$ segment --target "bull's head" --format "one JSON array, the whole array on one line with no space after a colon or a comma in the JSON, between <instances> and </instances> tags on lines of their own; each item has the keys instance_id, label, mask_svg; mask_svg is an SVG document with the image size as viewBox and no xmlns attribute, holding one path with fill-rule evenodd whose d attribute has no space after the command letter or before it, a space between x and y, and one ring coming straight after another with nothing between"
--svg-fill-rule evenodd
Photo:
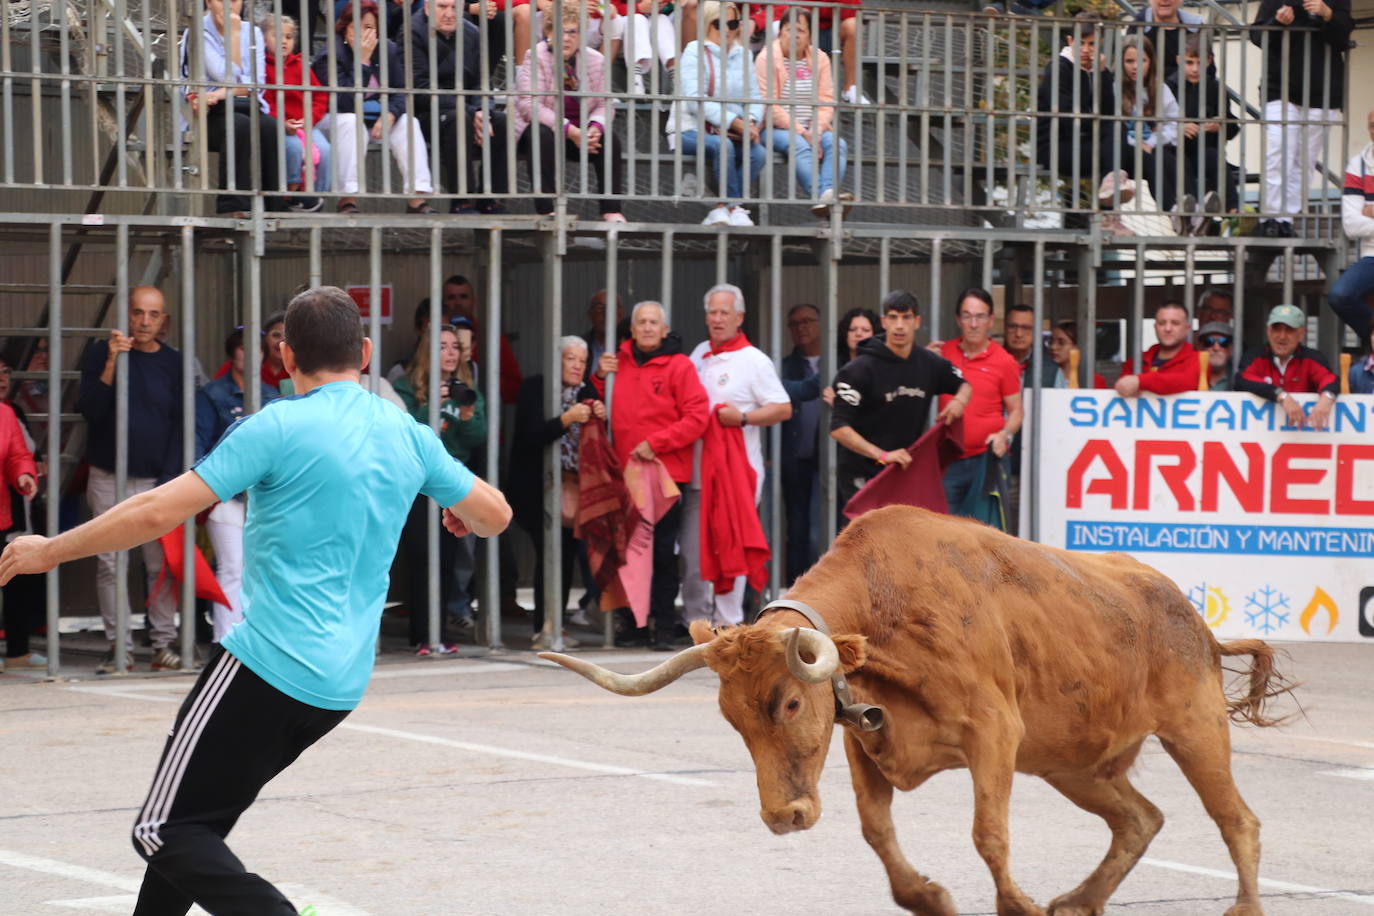
<instances>
[{"instance_id":1,"label":"bull's head","mask_svg":"<svg viewBox=\"0 0 1374 916\"><path fill-rule=\"evenodd\" d=\"M553 653L541 653L541 657L556 661L611 692L628 696L643 695L662 688L692 670L707 666L720 677L719 704L723 715L742 736L754 760L763 821L776 834L811 828L821 813L817 784L826 759L836 715L836 703L830 680L837 674L850 672L864 665L867 640L861 635L839 634L832 638L814 629L760 625L714 630L700 620L690 627L695 644L650 670L636 675L620 675L579 658Z\"/></svg>"}]
</instances>

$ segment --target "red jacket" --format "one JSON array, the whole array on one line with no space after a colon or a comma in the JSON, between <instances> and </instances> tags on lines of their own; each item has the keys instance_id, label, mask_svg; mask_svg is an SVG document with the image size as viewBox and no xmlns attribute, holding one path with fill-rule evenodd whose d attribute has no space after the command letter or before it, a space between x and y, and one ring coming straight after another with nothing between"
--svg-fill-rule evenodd
<instances>
[{"instance_id":1,"label":"red jacket","mask_svg":"<svg viewBox=\"0 0 1374 916\"><path fill-rule=\"evenodd\" d=\"M313 71L303 66L301 53L289 55L280 70L274 57L269 53L266 57L265 79L269 83L280 83L291 86L322 86ZM304 103L307 92L301 90L284 90L279 93L284 104L278 108L279 91L268 89L265 93L271 115L280 120L304 120ZM317 125L328 113L329 94L323 91L309 93L311 106L311 126ZM307 73L309 82L305 82Z\"/></svg>"},{"instance_id":2,"label":"red jacket","mask_svg":"<svg viewBox=\"0 0 1374 916\"><path fill-rule=\"evenodd\" d=\"M671 337L658 352L640 365L635 360L632 341L623 342L618 352L619 370L616 374L611 407L611 426L615 453L622 466L626 466L630 452L646 439L675 482L686 483L692 479L692 447L705 431L710 403L695 368ZM592 380L599 394L604 397L605 381L593 375Z\"/></svg>"},{"instance_id":3,"label":"red jacket","mask_svg":"<svg viewBox=\"0 0 1374 916\"><path fill-rule=\"evenodd\" d=\"M38 480L34 457L25 442L22 428L14 410L8 403L0 402L0 460L3 460L4 480L11 487L16 489L20 476L27 474ZM11 510L11 499L7 496L0 500L0 530L7 530L14 525Z\"/></svg>"},{"instance_id":4,"label":"red jacket","mask_svg":"<svg viewBox=\"0 0 1374 916\"><path fill-rule=\"evenodd\" d=\"M1329 391L1334 397L1340 394L1339 381L1321 353L1304 345L1300 345L1281 372L1275 363L1272 349L1267 346L1244 353L1240 363L1241 371L1233 383L1234 390L1250 392L1267 400L1275 400L1279 387L1290 393L1311 393Z\"/></svg>"},{"instance_id":5,"label":"red jacket","mask_svg":"<svg viewBox=\"0 0 1374 916\"><path fill-rule=\"evenodd\" d=\"M703 437L700 542L700 573L702 580L713 583L716 593L728 593L734 588L736 577L743 575L760 592L767 585L767 565L770 553L754 502L756 475L748 460L741 428L723 426L718 422L708 422ZM716 411L728 405L716 404Z\"/></svg>"},{"instance_id":6,"label":"red jacket","mask_svg":"<svg viewBox=\"0 0 1374 916\"><path fill-rule=\"evenodd\" d=\"M1153 365L1155 354L1161 349L1158 343L1145 352L1142 359L1145 369L1140 375L1140 391L1166 395L1199 390L1200 362L1196 351L1189 342L1184 342L1178 353L1158 368ZM1135 374L1133 360L1127 360L1123 367L1122 376Z\"/></svg>"}]
</instances>

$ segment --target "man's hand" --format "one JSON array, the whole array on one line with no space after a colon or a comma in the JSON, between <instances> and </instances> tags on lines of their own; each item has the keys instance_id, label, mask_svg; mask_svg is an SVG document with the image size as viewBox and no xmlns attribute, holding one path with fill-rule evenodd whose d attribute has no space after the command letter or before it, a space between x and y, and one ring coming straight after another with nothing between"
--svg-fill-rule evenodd
<instances>
[{"instance_id":1,"label":"man's hand","mask_svg":"<svg viewBox=\"0 0 1374 916\"><path fill-rule=\"evenodd\" d=\"M479 110L473 113L473 122L474 142L479 146L484 144L486 140L490 135L490 128L483 115L482 111Z\"/></svg>"},{"instance_id":2,"label":"man's hand","mask_svg":"<svg viewBox=\"0 0 1374 916\"><path fill-rule=\"evenodd\" d=\"M989 435L986 439L985 442L991 449L996 457L1000 458L1005 456L1009 452L1011 436L1004 429Z\"/></svg>"},{"instance_id":3,"label":"man's hand","mask_svg":"<svg viewBox=\"0 0 1374 916\"><path fill-rule=\"evenodd\" d=\"M8 584L16 575L45 573L56 565L50 558L47 550L49 539L42 536L30 535L17 538L7 546L0 558L0 585Z\"/></svg>"},{"instance_id":4,"label":"man's hand","mask_svg":"<svg viewBox=\"0 0 1374 916\"><path fill-rule=\"evenodd\" d=\"M1295 19L1295 15L1292 7L1285 5L1279 8L1275 15L1276 22L1283 25L1291 25Z\"/></svg>"},{"instance_id":5,"label":"man's hand","mask_svg":"<svg viewBox=\"0 0 1374 916\"><path fill-rule=\"evenodd\" d=\"M1325 21L1329 21L1332 15L1332 9L1322 0L1304 0L1303 5L1303 9L1309 14Z\"/></svg>"},{"instance_id":6,"label":"man's hand","mask_svg":"<svg viewBox=\"0 0 1374 916\"><path fill-rule=\"evenodd\" d=\"M1304 426L1307 418L1301 407L1290 393L1284 395L1278 406L1285 412L1287 425L1298 429Z\"/></svg>"},{"instance_id":7,"label":"man's hand","mask_svg":"<svg viewBox=\"0 0 1374 916\"><path fill-rule=\"evenodd\" d=\"M385 111L374 123L370 131L371 139L380 141L383 131L389 131L394 123L395 119L395 115L389 111Z\"/></svg>"},{"instance_id":8,"label":"man's hand","mask_svg":"<svg viewBox=\"0 0 1374 916\"><path fill-rule=\"evenodd\" d=\"M618 358L610 352L606 352L601 355L598 362L598 367L595 374L600 378L604 379L607 375L618 371Z\"/></svg>"},{"instance_id":9,"label":"man's hand","mask_svg":"<svg viewBox=\"0 0 1374 916\"><path fill-rule=\"evenodd\" d=\"M835 395L833 387L827 386L821 391L821 398L828 407L833 407Z\"/></svg>"},{"instance_id":10,"label":"man's hand","mask_svg":"<svg viewBox=\"0 0 1374 916\"><path fill-rule=\"evenodd\" d=\"M655 452L646 439L633 449L631 455L645 461L651 461L655 459Z\"/></svg>"},{"instance_id":11,"label":"man's hand","mask_svg":"<svg viewBox=\"0 0 1374 916\"><path fill-rule=\"evenodd\" d=\"M444 508L442 515L442 519L443 527L456 537L463 537L473 532L463 520L453 513L449 508ZM4 562L0 559L0 566Z\"/></svg>"},{"instance_id":12,"label":"man's hand","mask_svg":"<svg viewBox=\"0 0 1374 916\"><path fill-rule=\"evenodd\" d=\"M598 400L592 401L592 414L598 419L604 421L606 418L606 410L604 402Z\"/></svg>"},{"instance_id":13,"label":"man's hand","mask_svg":"<svg viewBox=\"0 0 1374 916\"><path fill-rule=\"evenodd\" d=\"M36 480L32 475L26 474L21 474L16 483L16 487L21 494L26 498L32 498L36 494L38 489Z\"/></svg>"},{"instance_id":14,"label":"man's hand","mask_svg":"<svg viewBox=\"0 0 1374 916\"><path fill-rule=\"evenodd\" d=\"M742 427L744 424L744 414L740 411L726 404L716 412L716 416L721 426L728 427Z\"/></svg>"},{"instance_id":15,"label":"man's hand","mask_svg":"<svg viewBox=\"0 0 1374 916\"><path fill-rule=\"evenodd\" d=\"M110 334L109 345L109 354L107 361L113 363L118 354L130 351L132 347L133 341L132 337L124 334L117 329L112 329Z\"/></svg>"},{"instance_id":16,"label":"man's hand","mask_svg":"<svg viewBox=\"0 0 1374 916\"><path fill-rule=\"evenodd\" d=\"M1140 393L1140 383L1138 375L1124 375L1118 379L1114 387L1118 395L1122 397L1137 397Z\"/></svg>"},{"instance_id":17,"label":"man's hand","mask_svg":"<svg viewBox=\"0 0 1374 916\"><path fill-rule=\"evenodd\" d=\"M1187 123L1183 125L1183 134L1186 139L1194 139L1199 135L1200 129L1198 124L1194 123Z\"/></svg>"},{"instance_id":18,"label":"man's hand","mask_svg":"<svg viewBox=\"0 0 1374 916\"><path fill-rule=\"evenodd\" d=\"M896 449L898 450L885 451L880 453L876 460L880 464L884 465L895 464L902 468L908 467L912 461L912 457L910 453L907 449Z\"/></svg>"},{"instance_id":19,"label":"man's hand","mask_svg":"<svg viewBox=\"0 0 1374 916\"><path fill-rule=\"evenodd\" d=\"M1217 121L1209 121L1204 124L1202 129L1206 132L1215 133L1221 132L1222 124Z\"/></svg>"},{"instance_id":20,"label":"man's hand","mask_svg":"<svg viewBox=\"0 0 1374 916\"><path fill-rule=\"evenodd\" d=\"M941 423L946 425L950 425L962 417L966 408L966 403L957 397L953 397L943 410L938 414L936 422Z\"/></svg>"},{"instance_id":21,"label":"man's hand","mask_svg":"<svg viewBox=\"0 0 1374 916\"><path fill-rule=\"evenodd\" d=\"M560 420L565 429L575 423L585 423L591 417L593 412L592 407L584 403L578 403L571 406L560 415Z\"/></svg>"},{"instance_id":22,"label":"man's hand","mask_svg":"<svg viewBox=\"0 0 1374 916\"><path fill-rule=\"evenodd\" d=\"M939 340L932 340L926 345L925 349L928 351L939 355L942 349L943 341Z\"/></svg>"},{"instance_id":23,"label":"man's hand","mask_svg":"<svg viewBox=\"0 0 1374 916\"><path fill-rule=\"evenodd\" d=\"M1321 393L1308 418L1310 424L1314 430L1324 430L1328 425L1329 418L1335 404L1335 400Z\"/></svg>"},{"instance_id":24,"label":"man's hand","mask_svg":"<svg viewBox=\"0 0 1374 916\"><path fill-rule=\"evenodd\" d=\"M1366 204L1363 209L1363 216L1370 218L1374 218L1374 204Z\"/></svg>"}]
</instances>

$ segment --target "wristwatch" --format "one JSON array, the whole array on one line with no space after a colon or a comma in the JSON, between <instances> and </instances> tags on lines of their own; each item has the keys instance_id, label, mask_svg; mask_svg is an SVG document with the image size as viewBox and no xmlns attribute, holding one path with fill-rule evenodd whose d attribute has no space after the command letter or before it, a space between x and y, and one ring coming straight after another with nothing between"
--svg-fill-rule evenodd
<instances>
[{"instance_id":1,"label":"wristwatch","mask_svg":"<svg viewBox=\"0 0 1374 916\"><path fill-rule=\"evenodd\" d=\"M1283 388L1279 387L1275 389L1275 403L1281 403L1287 395L1287 393Z\"/></svg>"}]
</instances>

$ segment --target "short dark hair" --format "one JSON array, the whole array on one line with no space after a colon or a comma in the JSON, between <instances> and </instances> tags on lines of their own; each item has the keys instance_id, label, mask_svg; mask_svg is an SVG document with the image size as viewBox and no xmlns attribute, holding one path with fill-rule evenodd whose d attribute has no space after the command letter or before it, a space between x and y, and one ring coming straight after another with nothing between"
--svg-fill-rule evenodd
<instances>
[{"instance_id":1,"label":"short dark hair","mask_svg":"<svg viewBox=\"0 0 1374 916\"><path fill-rule=\"evenodd\" d=\"M425 297L420 301L416 307L413 320L414 325L414 329L418 332L424 329L427 325L430 318L431 305L429 297Z\"/></svg>"},{"instance_id":2,"label":"short dark hair","mask_svg":"<svg viewBox=\"0 0 1374 916\"><path fill-rule=\"evenodd\" d=\"M792 306L787 313L788 320L800 309L810 309L814 311L819 318L820 310L817 305L810 303L799 303Z\"/></svg>"},{"instance_id":3,"label":"short dark hair","mask_svg":"<svg viewBox=\"0 0 1374 916\"><path fill-rule=\"evenodd\" d=\"M1034 308L1027 304L1019 303L1011 306L1007 309L1007 314L1008 316L1013 312L1027 312L1034 316Z\"/></svg>"},{"instance_id":4,"label":"short dark hair","mask_svg":"<svg viewBox=\"0 0 1374 916\"><path fill-rule=\"evenodd\" d=\"M813 11L809 9L794 6L787 9L783 14L779 28L792 26L796 25L798 21L804 21L810 31L812 25L811 18Z\"/></svg>"},{"instance_id":5,"label":"short dark hair","mask_svg":"<svg viewBox=\"0 0 1374 916\"><path fill-rule=\"evenodd\" d=\"M1078 341L1078 336L1077 323L1072 320L1062 320L1056 323L1055 328L1067 335L1073 345L1077 347Z\"/></svg>"},{"instance_id":6,"label":"short dark hair","mask_svg":"<svg viewBox=\"0 0 1374 916\"><path fill-rule=\"evenodd\" d=\"M443 286L452 285L463 285L472 286L471 282L464 275L456 274L450 276L444 281Z\"/></svg>"},{"instance_id":7,"label":"short dark hair","mask_svg":"<svg viewBox=\"0 0 1374 916\"><path fill-rule=\"evenodd\" d=\"M1197 32L1188 32L1186 36L1180 57L1192 55L1201 58L1211 59L1212 55L1210 42Z\"/></svg>"},{"instance_id":8,"label":"short dark hair","mask_svg":"<svg viewBox=\"0 0 1374 916\"><path fill-rule=\"evenodd\" d=\"M960 292L956 300L956 310L961 307L963 301L967 298L973 298L986 304L989 310L989 315L993 314L995 310L991 293L984 289L976 287L971 287Z\"/></svg>"},{"instance_id":9,"label":"short dark hair","mask_svg":"<svg viewBox=\"0 0 1374 916\"><path fill-rule=\"evenodd\" d=\"M262 333L266 334L270 329L276 325L284 322L286 312L283 310L269 314L263 322L261 326Z\"/></svg>"},{"instance_id":10,"label":"short dark hair","mask_svg":"<svg viewBox=\"0 0 1374 916\"><path fill-rule=\"evenodd\" d=\"M363 332L361 319L357 305L351 297L341 289L330 285L307 290L293 298L285 314L285 339L292 349L299 370L307 375L322 371L347 371L361 369Z\"/></svg>"},{"instance_id":11,"label":"short dark hair","mask_svg":"<svg viewBox=\"0 0 1374 916\"><path fill-rule=\"evenodd\" d=\"M1182 301L1171 299L1163 301L1155 310L1155 317L1157 318L1160 312L1167 309L1176 309L1183 312L1186 320L1190 318L1190 313L1187 307Z\"/></svg>"},{"instance_id":12,"label":"short dark hair","mask_svg":"<svg viewBox=\"0 0 1374 916\"><path fill-rule=\"evenodd\" d=\"M225 337L224 346L225 356L232 361L235 352L239 347L243 346L243 327L236 327Z\"/></svg>"},{"instance_id":13,"label":"short dark hair","mask_svg":"<svg viewBox=\"0 0 1374 916\"><path fill-rule=\"evenodd\" d=\"M881 300L880 314L884 315L891 311L903 313L919 311L919 304L917 298L909 291L902 289L898 289L890 292Z\"/></svg>"},{"instance_id":14,"label":"short dark hair","mask_svg":"<svg viewBox=\"0 0 1374 916\"><path fill-rule=\"evenodd\" d=\"M1099 24L1103 23L1102 17L1095 13L1084 10L1074 15L1073 21L1080 24L1079 37L1092 35ZM1063 33L1063 42L1066 44L1074 39L1074 34L1072 26Z\"/></svg>"}]
</instances>

